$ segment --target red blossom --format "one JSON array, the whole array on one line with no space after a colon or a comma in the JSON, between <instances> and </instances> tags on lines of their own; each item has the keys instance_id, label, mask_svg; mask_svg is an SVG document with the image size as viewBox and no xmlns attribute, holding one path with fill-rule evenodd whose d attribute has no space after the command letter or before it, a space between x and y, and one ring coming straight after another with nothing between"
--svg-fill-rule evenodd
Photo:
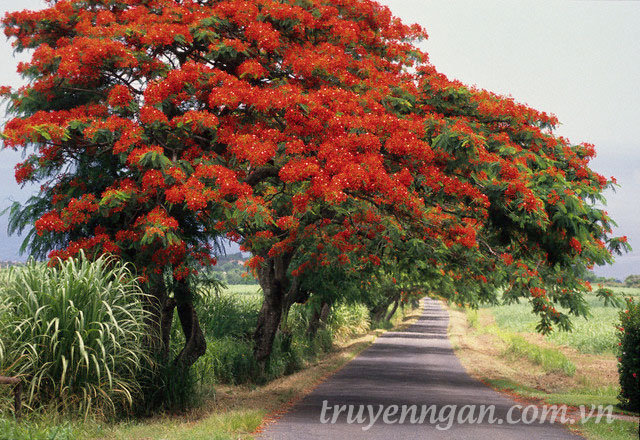
<instances>
[{"instance_id":1,"label":"red blossom","mask_svg":"<svg viewBox=\"0 0 640 440\"><path fill-rule=\"evenodd\" d=\"M123 107L128 105L132 101L133 97L128 87L121 85L116 85L110 90L108 98L108 102L111 106L118 107Z\"/></svg>"}]
</instances>

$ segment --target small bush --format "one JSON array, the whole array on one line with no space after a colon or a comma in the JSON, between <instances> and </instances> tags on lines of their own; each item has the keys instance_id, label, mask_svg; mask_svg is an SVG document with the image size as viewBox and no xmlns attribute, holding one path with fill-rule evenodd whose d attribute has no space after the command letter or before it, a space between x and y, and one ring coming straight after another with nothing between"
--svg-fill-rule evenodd
<instances>
[{"instance_id":1,"label":"small bush","mask_svg":"<svg viewBox=\"0 0 640 440\"><path fill-rule=\"evenodd\" d=\"M259 374L259 368L252 351L252 346L249 342L232 337L223 337L221 338L211 338L207 340L207 352L198 362L194 367L197 375L206 381L211 380L214 382L236 384L249 382L257 378Z\"/></svg>"},{"instance_id":2,"label":"small bush","mask_svg":"<svg viewBox=\"0 0 640 440\"><path fill-rule=\"evenodd\" d=\"M334 337L339 340L346 340L353 336L366 333L371 327L369 311L364 304L349 304L343 303L334 307L329 319L329 327Z\"/></svg>"},{"instance_id":3,"label":"small bush","mask_svg":"<svg viewBox=\"0 0 640 440\"><path fill-rule=\"evenodd\" d=\"M618 329L619 347L618 367L620 384L621 388L619 399L623 407L632 411L640 411L640 304L632 298L627 299L626 309L620 312L620 325Z\"/></svg>"},{"instance_id":4,"label":"small bush","mask_svg":"<svg viewBox=\"0 0 640 440\"><path fill-rule=\"evenodd\" d=\"M310 352L310 341L301 333L284 333L280 332L276 337L274 344L274 351L267 366L267 379L270 380L284 375L288 375L300 370L306 365L306 361L316 354Z\"/></svg>"},{"instance_id":5,"label":"small bush","mask_svg":"<svg viewBox=\"0 0 640 440\"><path fill-rule=\"evenodd\" d=\"M256 326L258 314L260 307L260 297L255 295L224 294L220 295L214 295L210 294L201 298L197 306L200 319L200 323L207 337L218 338L228 337L245 338L250 337Z\"/></svg>"},{"instance_id":6,"label":"small bush","mask_svg":"<svg viewBox=\"0 0 640 440\"><path fill-rule=\"evenodd\" d=\"M142 292L129 269L108 258L101 258L92 263L83 257L76 260L59 261L55 268L32 262L25 266L10 269L0 290L0 374L22 377L26 384L25 397L27 405L34 406L52 403L68 409L88 411L92 406L107 414L113 414L121 409L129 408L141 390L137 378L144 367L152 365L144 345L145 330L144 322L148 315L141 303Z\"/></svg>"},{"instance_id":7,"label":"small bush","mask_svg":"<svg viewBox=\"0 0 640 440\"><path fill-rule=\"evenodd\" d=\"M157 354L155 361L156 367L138 378L143 393L141 399L136 400L134 415L140 417L148 417L159 411L179 412L196 407L200 404L203 394L199 385L203 384L199 372L194 368L185 371L183 367L175 364L173 360L179 351L172 349L171 354L166 359Z\"/></svg>"},{"instance_id":8,"label":"small bush","mask_svg":"<svg viewBox=\"0 0 640 440\"><path fill-rule=\"evenodd\" d=\"M333 337L330 330L322 328L318 330L315 337L312 342L313 346L313 351L317 353L319 352L326 353L330 351L333 345Z\"/></svg>"},{"instance_id":9,"label":"small bush","mask_svg":"<svg viewBox=\"0 0 640 440\"><path fill-rule=\"evenodd\" d=\"M479 318L477 309L466 309L465 312L466 310L467 321L470 328L474 329L478 328L478 322Z\"/></svg>"}]
</instances>

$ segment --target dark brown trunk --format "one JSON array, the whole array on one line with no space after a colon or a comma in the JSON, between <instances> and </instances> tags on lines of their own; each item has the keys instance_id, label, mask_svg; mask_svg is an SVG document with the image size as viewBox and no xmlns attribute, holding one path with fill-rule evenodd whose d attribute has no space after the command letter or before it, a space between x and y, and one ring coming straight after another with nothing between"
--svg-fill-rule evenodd
<instances>
[{"instance_id":1,"label":"dark brown trunk","mask_svg":"<svg viewBox=\"0 0 640 440\"><path fill-rule=\"evenodd\" d=\"M153 352L159 354L161 358L166 360L169 354L170 340L170 334L176 302L173 298L168 297L164 283L160 277L154 277L145 287L146 293L144 305L146 309L149 313L147 321L147 326L148 330L147 343Z\"/></svg>"},{"instance_id":2,"label":"dark brown trunk","mask_svg":"<svg viewBox=\"0 0 640 440\"><path fill-rule=\"evenodd\" d=\"M385 303L375 306L371 311L371 318L373 322L378 322L382 320L385 316L389 306L392 302L385 302Z\"/></svg>"},{"instance_id":3,"label":"dark brown trunk","mask_svg":"<svg viewBox=\"0 0 640 440\"><path fill-rule=\"evenodd\" d=\"M20 418L22 413L22 382L19 382L14 388L14 413L16 418Z\"/></svg>"},{"instance_id":4,"label":"dark brown trunk","mask_svg":"<svg viewBox=\"0 0 640 440\"><path fill-rule=\"evenodd\" d=\"M14 385L13 391L14 393L14 414L16 418L20 418L21 414L22 404L22 380L17 377L12 377L0 376L0 384Z\"/></svg>"},{"instance_id":5,"label":"dark brown trunk","mask_svg":"<svg viewBox=\"0 0 640 440\"><path fill-rule=\"evenodd\" d=\"M175 302L182 329L185 337L185 344L183 348L176 358L175 363L187 370L200 357L206 353L206 341L198 320L197 314L192 302L191 293L189 286L186 282L178 282L175 289Z\"/></svg>"},{"instance_id":6,"label":"dark brown trunk","mask_svg":"<svg viewBox=\"0 0 640 440\"><path fill-rule=\"evenodd\" d=\"M329 314L331 307L329 303L325 301L323 301L320 308L315 310L314 311L309 323L307 331L307 335L312 338L316 335L318 330L326 325Z\"/></svg>"},{"instance_id":7,"label":"dark brown trunk","mask_svg":"<svg viewBox=\"0 0 640 440\"><path fill-rule=\"evenodd\" d=\"M280 256L266 258L258 272L258 278L263 291L264 296L263 303L258 316L257 326L254 335L254 356L263 369L273 347L273 343L281 320L285 296L289 287L286 272L292 256L288 255Z\"/></svg>"},{"instance_id":8,"label":"dark brown trunk","mask_svg":"<svg viewBox=\"0 0 640 440\"><path fill-rule=\"evenodd\" d=\"M331 308L331 303L327 301L323 303L321 310L320 319L324 326L325 323L326 324L328 319Z\"/></svg>"},{"instance_id":9,"label":"dark brown trunk","mask_svg":"<svg viewBox=\"0 0 640 440\"><path fill-rule=\"evenodd\" d=\"M269 278L263 277L266 282L260 281L264 294L263 303L258 316L257 326L254 335L254 355L259 363L264 363L270 355L277 330L281 320L284 289L276 282Z\"/></svg>"},{"instance_id":10,"label":"dark brown trunk","mask_svg":"<svg viewBox=\"0 0 640 440\"><path fill-rule=\"evenodd\" d=\"M318 309L314 310L312 315L306 332L307 336L311 338L315 337L320 326L320 319L321 309Z\"/></svg>"},{"instance_id":11,"label":"dark brown trunk","mask_svg":"<svg viewBox=\"0 0 640 440\"><path fill-rule=\"evenodd\" d=\"M287 325L287 321L290 309L295 304L303 304L309 299L311 292L300 287L300 279L296 277L291 283L284 297L282 309L283 309L281 319L281 330L284 332L288 331L286 327Z\"/></svg>"},{"instance_id":12,"label":"dark brown trunk","mask_svg":"<svg viewBox=\"0 0 640 440\"><path fill-rule=\"evenodd\" d=\"M174 311L176 307L176 302L174 298L166 298L162 309L162 313L160 318L161 326L162 350L162 359L167 360L169 356L170 348L170 336L173 319Z\"/></svg>"},{"instance_id":13,"label":"dark brown trunk","mask_svg":"<svg viewBox=\"0 0 640 440\"><path fill-rule=\"evenodd\" d=\"M399 304L399 298L396 298L395 301L394 306L387 316L386 320L389 321L391 320L397 309Z\"/></svg>"}]
</instances>

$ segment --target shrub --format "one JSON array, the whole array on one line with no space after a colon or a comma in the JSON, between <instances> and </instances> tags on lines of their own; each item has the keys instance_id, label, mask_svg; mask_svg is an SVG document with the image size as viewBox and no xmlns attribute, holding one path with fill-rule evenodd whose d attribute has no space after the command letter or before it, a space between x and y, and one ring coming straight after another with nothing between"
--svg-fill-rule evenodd
<instances>
[{"instance_id":1,"label":"shrub","mask_svg":"<svg viewBox=\"0 0 640 440\"><path fill-rule=\"evenodd\" d=\"M356 335L365 333L369 330L371 326L368 308L363 304L357 303L351 304L341 303L334 307L330 316L329 323L329 327L334 337L340 340L346 340L351 337Z\"/></svg>"},{"instance_id":2,"label":"shrub","mask_svg":"<svg viewBox=\"0 0 640 440\"><path fill-rule=\"evenodd\" d=\"M256 327L261 298L256 295L239 295L231 294L215 295L209 294L202 297L197 305L200 317L200 323L207 337L217 338L228 337L247 338L252 334Z\"/></svg>"},{"instance_id":3,"label":"shrub","mask_svg":"<svg viewBox=\"0 0 640 440\"><path fill-rule=\"evenodd\" d=\"M468 309L468 307L465 311L466 313L468 324L470 328L474 329L478 328L478 324L479 318L477 309Z\"/></svg>"},{"instance_id":4,"label":"shrub","mask_svg":"<svg viewBox=\"0 0 640 440\"><path fill-rule=\"evenodd\" d=\"M145 327L144 322L148 315L141 303L142 291L128 267L116 263L113 259L102 257L92 263L83 256L76 260L59 261L55 268L33 262L22 267L10 269L0 290L0 374L22 377L26 384L25 400L29 406L53 403L65 408L87 411L93 407L109 414L129 408L141 389L136 379L143 368L151 366L150 358L144 348Z\"/></svg>"},{"instance_id":5,"label":"shrub","mask_svg":"<svg viewBox=\"0 0 640 440\"><path fill-rule=\"evenodd\" d=\"M621 390L619 396L619 400L624 408L634 411L640 411L640 303L633 300L633 298L627 298L626 309L620 312L620 325L618 329L619 347L618 367L620 384Z\"/></svg>"},{"instance_id":6,"label":"shrub","mask_svg":"<svg viewBox=\"0 0 640 440\"><path fill-rule=\"evenodd\" d=\"M148 417L159 411L181 412L199 405L203 394L197 385L202 382L198 372L193 367L186 371L183 367L172 361L179 351L173 349L168 359L162 358L159 354L155 359L156 368L146 374L141 375L139 381L142 391L142 398L136 402L134 415L140 417Z\"/></svg>"},{"instance_id":7,"label":"shrub","mask_svg":"<svg viewBox=\"0 0 640 440\"><path fill-rule=\"evenodd\" d=\"M252 345L246 341L231 337L223 337L221 338L212 338L207 340L207 352L198 362L194 367L197 375L205 380L210 379L216 382L236 384L249 382L255 380L259 375L259 368L252 351Z\"/></svg>"},{"instance_id":8,"label":"shrub","mask_svg":"<svg viewBox=\"0 0 640 440\"><path fill-rule=\"evenodd\" d=\"M276 337L274 342L273 353L268 362L267 369L267 380L271 380L281 376L291 374L305 367L306 360L316 355L310 352L310 340L302 333L287 333L279 332Z\"/></svg>"},{"instance_id":9,"label":"shrub","mask_svg":"<svg viewBox=\"0 0 640 440\"><path fill-rule=\"evenodd\" d=\"M361 304L341 304L334 307L327 328L319 329L312 339L307 335L308 321L308 310L305 305L297 304L293 305L275 338L272 351L264 372L261 372L258 364L253 356L253 344L251 337L256 325L261 297L253 295L232 295L224 294L219 296L211 295L204 296L199 304L202 318L202 325L207 336L207 352L194 366L194 375L198 381L204 382L237 384L270 380L298 371L323 352L327 352L331 349L334 337L345 339L358 334L366 333L370 326L368 308Z\"/></svg>"},{"instance_id":10,"label":"shrub","mask_svg":"<svg viewBox=\"0 0 640 440\"><path fill-rule=\"evenodd\" d=\"M314 345L314 351L318 352L322 352L326 353L330 351L333 345L333 338L331 332L327 329L322 328L318 330L315 337L312 341Z\"/></svg>"}]
</instances>

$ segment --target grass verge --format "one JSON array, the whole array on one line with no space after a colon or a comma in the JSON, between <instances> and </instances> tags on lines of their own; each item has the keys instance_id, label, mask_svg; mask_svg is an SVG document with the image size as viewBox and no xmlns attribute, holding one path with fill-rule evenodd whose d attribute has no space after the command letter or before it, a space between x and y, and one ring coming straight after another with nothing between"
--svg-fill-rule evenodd
<instances>
[{"instance_id":1,"label":"grass verge","mask_svg":"<svg viewBox=\"0 0 640 440\"><path fill-rule=\"evenodd\" d=\"M108 440L148 440L155 439L172 440L253 439L262 426L276 419L296 402L365 349L386 330L378 329L356 337L340 339L330 352L296 373L276 379L264 385L247 384L241 385L217 385L202 393L200 405L192 410L178 414L164 414L142 420L135 420L111 424L89 420L53 420L48 412L21 422L6 418L0 420L0 440L18 439L43 440L99 439ZM401 328L415 321L421 313L421 309L407 309L403 311L399 309L392 319L393 328Z\"/></svg>"},{"instance_id":2,"label":"grass verge","mask_svg":"<svg viewBox=\"0 0 640 440\"><path fill-rule=\"evenodd\" d=\"M540 335L532 333L518 333L498 327L490 310L468 311L450 308L450 321L449 334L457 355L468 372L492 388L509 394L518 400L524 400L532 403L565 404L573 407L597 405L613 405L615 413L623 413L616 405L618 389L616 359L612 354L588 354L569 347L555 345ZM590 440L635 440L639 437L637 421L615 419L612 424L591 422L574 424L569 427Z\"/></svg>"}]
</instances>

